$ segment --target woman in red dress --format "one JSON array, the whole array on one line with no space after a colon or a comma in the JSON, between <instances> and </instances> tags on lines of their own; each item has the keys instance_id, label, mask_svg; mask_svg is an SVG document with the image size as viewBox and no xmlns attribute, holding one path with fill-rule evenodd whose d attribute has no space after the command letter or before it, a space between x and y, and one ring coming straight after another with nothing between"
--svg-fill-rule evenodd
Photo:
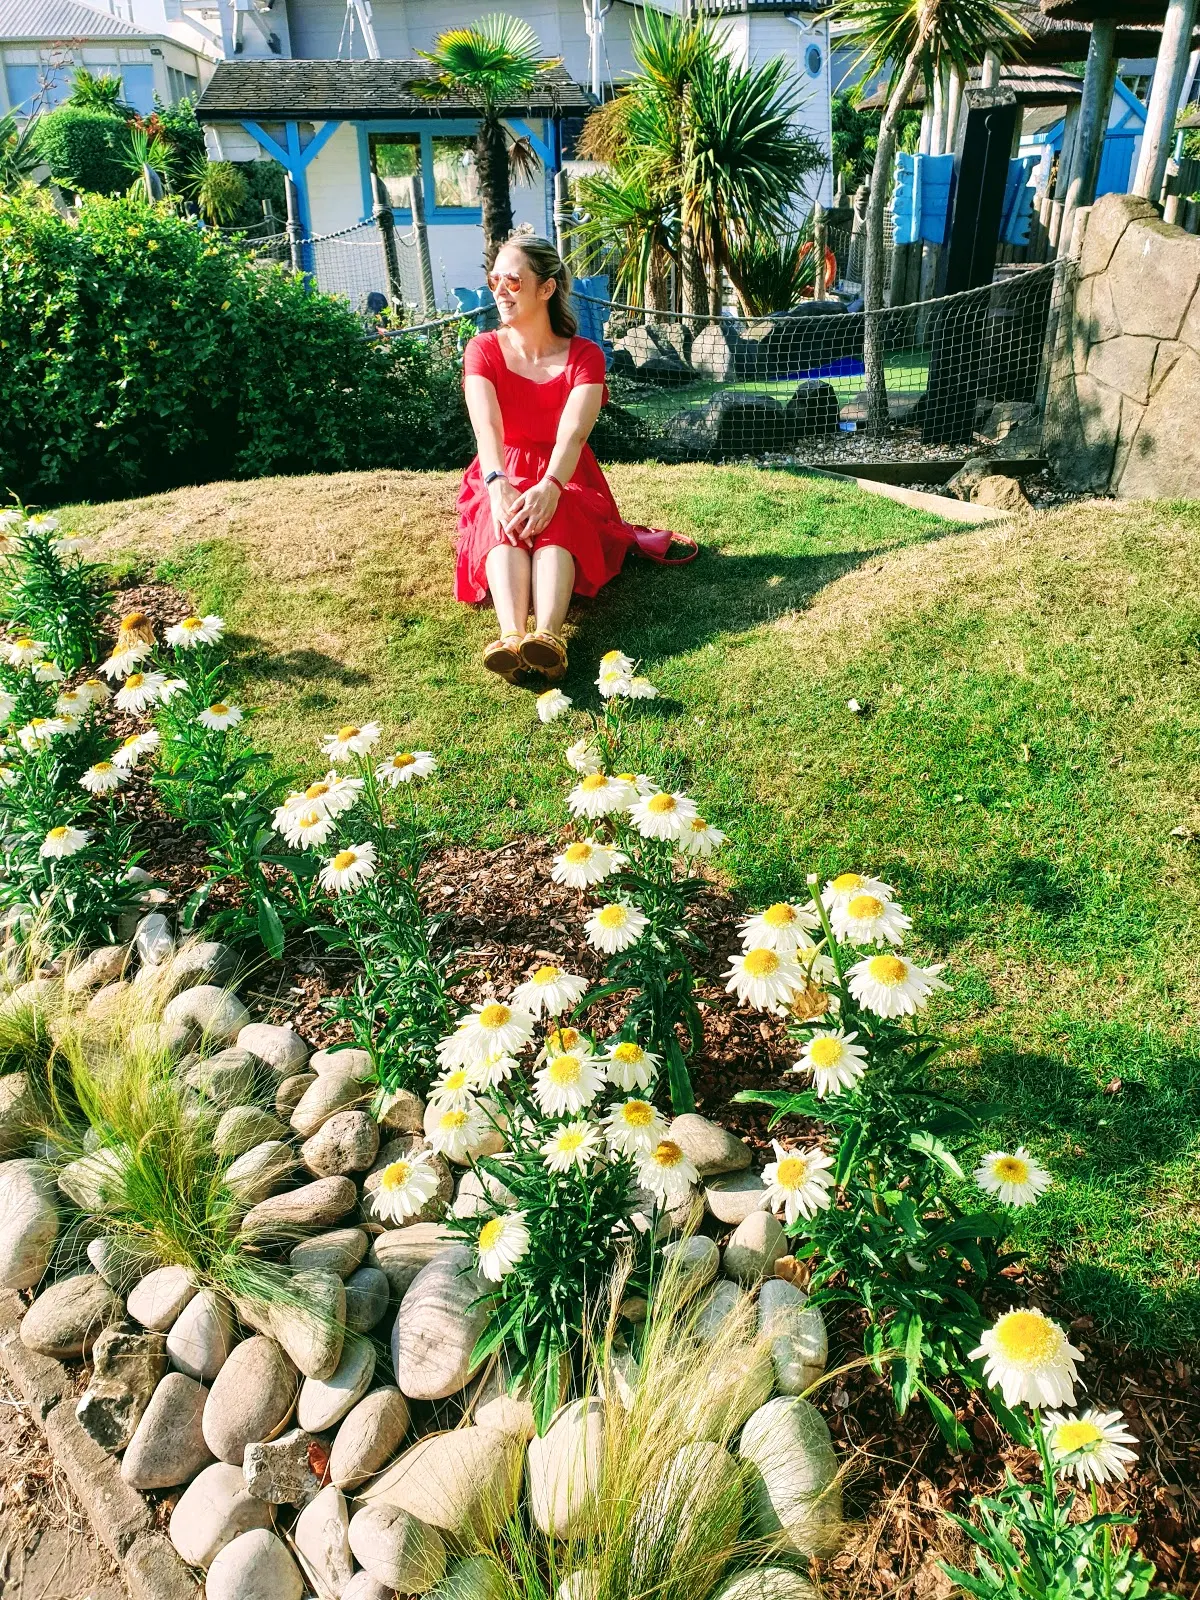
<instances>
[{"instance_id":1,"label":"woman in red dress","mask_svg":"<svg viewBox=\"0 0 1200 1600\"><path fill-rule=\"evenodd\" d=\"M511 681L526 668L555 681L565 673L568 655L561 633L572 594L592 596L619 571L636 535L624 521L587 441L606 397L604 351L576 334L577 323L569 305L570 274L552 244L535 237L517 236L498 251L489 279L502 327L471 339L464 356L464 389L478 452L464 476L457 504L460 519L455 592L461 602L481 602L491 591L500 634L484 651L484 666ZM534 630L527 631L532 600Z\"/></svg>"}]
</instances>

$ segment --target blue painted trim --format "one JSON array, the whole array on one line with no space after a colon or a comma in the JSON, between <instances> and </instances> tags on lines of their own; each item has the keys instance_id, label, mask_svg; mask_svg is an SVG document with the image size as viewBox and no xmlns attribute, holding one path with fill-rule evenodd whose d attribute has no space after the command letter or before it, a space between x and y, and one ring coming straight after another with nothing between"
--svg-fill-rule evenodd
<instances>
[{"instance_id":1,"label":"blue painted trim","mask_svg":"<svg viewBox=\"0 0 1200 1600\"><path fill-rule=\"evenodd\" d=\"M364 221L372 215L373 207L369 145L370 134L407 133L419 135L422 178L426 201L426 224L480 226L482 219L481 207L445 207L436 205L432 140L439 136L473 137L479 129L477 119L440 118L432 128L428 121L383 120L354 123L359 143L359 162ZM395 214L398 220L412 222L409 208L397 208Z\"/></svg>"},{"instance_id":2,"label":"blue painted trim","mask_svg":"<svg viewBox=\"0 0 1200 1600\"><path fill-rule=\"evenodd\" d=\"M291 161L288 151L280 145L255 122L251 120L243 120L241 125L260 146L269 155L287 170L291 171Z\"/></svg>"},{"instance_id":3,"label":"blue painted trim","mask_svg":"<svg viewBox=\"0 0 1200 1600\"><path fill-rule=\"evenodd\" d=\"M527 138L542 164L548 170L553 170L555 166L552 149L552 144L537 135L523 119L511 117L505 119L509 126L515 130L521 137ZM554 137L551 132L551 142ZM553 122L549 125L553 129Z\"/></svg>"}]
</instances>

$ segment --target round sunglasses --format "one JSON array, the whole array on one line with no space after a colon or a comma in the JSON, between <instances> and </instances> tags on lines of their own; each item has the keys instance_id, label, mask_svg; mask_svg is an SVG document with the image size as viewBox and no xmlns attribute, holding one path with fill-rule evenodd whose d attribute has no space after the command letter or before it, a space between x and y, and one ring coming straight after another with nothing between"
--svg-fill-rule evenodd
<instances>
[{"instance_id":1,"label":"round sunglasses","mask_svg":"<svg viewBox=\"0 0 1200 1600\"><path fill-rule=\"evenodd\" d=\"M490 272L487 276L487 285L493 292L502 286L510 293L515 294L520 290L523 280L521 275L517 273L504 273Z\"/></svg>"}]
</instances>

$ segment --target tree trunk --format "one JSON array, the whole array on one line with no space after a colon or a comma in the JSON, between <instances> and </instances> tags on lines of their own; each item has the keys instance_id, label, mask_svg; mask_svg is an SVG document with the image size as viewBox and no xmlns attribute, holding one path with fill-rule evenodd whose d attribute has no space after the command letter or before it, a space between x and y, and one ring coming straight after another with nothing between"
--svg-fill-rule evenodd
<instances>
[{"instance_id":1,"label":"tree trunk","mask_svg":"<svg viewBox=\"0 0 1200 1600\"><path fill-rule=\"evenodd\" d=\"M864 295L864 359L868 430L872 433L885 433L889 420L884 364L884 331L881 313L884 294L885 249L884 228L886 206L890 191L896 132L900 116L921 69L921 58L927 41L929 24L920 33L881 119L877 149L872 171L865 229Z\"/></svg>"},{"instance_id":2,"label":"tree trunk","mask_svg":"<svg viewBox=\"0 0 1200 1600\"><path fill-rule=\"evenodd\" d=\"M681 249L683 288L683 313L690 317L701 318L709 314L710 290L704 262L699 251L695 237L690 227L682 229Z\"/></svg>"},{"instance_id":3,"label":"tree trunk","mask_svg":"<svg viewBox=\"0 0 1200 1600\"><path fill-rule=\"evenodd\" d=\"M513 215L510 187L507 145L503 126L499 118L485 114L481 119L475 143L477 174L481 205L485 266L490 270L497 253L513 231Z\"/></svg>"}]
</instances>

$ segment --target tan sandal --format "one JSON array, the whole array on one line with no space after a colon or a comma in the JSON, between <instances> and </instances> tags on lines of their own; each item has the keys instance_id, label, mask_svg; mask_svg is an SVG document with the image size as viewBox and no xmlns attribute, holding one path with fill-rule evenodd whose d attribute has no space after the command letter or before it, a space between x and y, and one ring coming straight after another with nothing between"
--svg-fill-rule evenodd
<instances>
[{"instance_id":1,"label":"tan sandal","mask_svg":"<svg viewBox=\"0 0 1200 1600\"><path fill-rule=\"evenodd\" d=\"M500 676L510 683L514 683L524 666L522 655L523 638L520 634L515 633L502 636L486 646L483 655L483 664L486 669Z\"/></svg>"},{"instance_id":2,"label":"tan sandal","mask_svg":"<svg viewBox=\"0 0 1200 1600\"><path fill-rule=\"evenodd\" d=\"M521 645L521 659L524 665L553 681L561 679L567 671L568 661L566 645L559 636L543 629L525 635Z\"/></svg>"}]
</instances>

